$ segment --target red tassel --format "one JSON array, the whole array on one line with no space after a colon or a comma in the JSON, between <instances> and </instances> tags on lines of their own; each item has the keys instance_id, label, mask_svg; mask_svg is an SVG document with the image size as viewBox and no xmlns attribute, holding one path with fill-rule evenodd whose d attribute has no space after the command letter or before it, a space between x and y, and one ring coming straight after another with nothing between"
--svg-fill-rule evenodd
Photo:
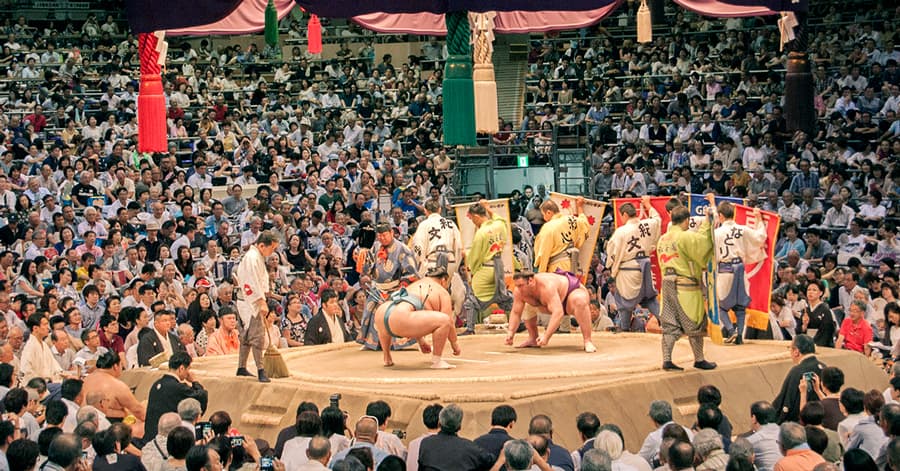
<instances>
[{"instance_id":1,"label":"red tassel","mask_svg":"<svg viewBox=\"0 0 900 471\"><path fill-rule=\"evenodd\" d=\"M161 69L159 63L159 52L157 48L158 38L154 34L142 33L138 37L141 79L138 101L138 152L167 152L166 110L161 79Z\"/></svg>"},{"instance_id":2,"label":"red tassel","mask_svg":"<svg viewBox=\"0 0 900 471\"><path fill-rule=\"evenodd\" d=\"M141 75L140 92L138 98L138 152L167 152L166 111L165 100L160 74Z\"/></svg>"},{"instance_id":3,"label":"red tassel","mask_svg":"<svg viewBox=\"0 0 900 471\"><path fill-rule=\"evenodd\" d=\"M310 54L320 54L322 51L322 34L320 21L317 15L312 14L308 23L308 50Z\"/></svg>"}]
</instances>

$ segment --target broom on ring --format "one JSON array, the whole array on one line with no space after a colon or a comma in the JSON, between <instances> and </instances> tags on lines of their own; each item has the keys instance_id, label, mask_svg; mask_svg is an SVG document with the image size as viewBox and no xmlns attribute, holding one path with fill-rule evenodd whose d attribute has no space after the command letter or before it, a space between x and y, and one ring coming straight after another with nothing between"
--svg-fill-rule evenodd
<instances>
[{"instance_id":1,"label":"broom on ring","mask_svg":"<svg viewBox=\"0 0 900 471\"><path fill-rule=\"evenodd\" d=\"M285 361L278 350L273 344L268 327L266 331L269 342L264 354L263 367L267 374L271 378L285 378L290 376L289 370Z\"/></svg>"}]
</instances>

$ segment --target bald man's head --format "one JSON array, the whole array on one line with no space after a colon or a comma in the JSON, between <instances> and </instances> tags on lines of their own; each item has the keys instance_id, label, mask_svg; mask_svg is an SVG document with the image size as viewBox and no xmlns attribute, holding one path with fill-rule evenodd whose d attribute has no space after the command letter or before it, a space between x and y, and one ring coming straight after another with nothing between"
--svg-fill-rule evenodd
<instances>
[{"instance_id":1,"label":"bald man's head","mask_svg":"<svg viewBox=\"0 0 900 471\"><path fill-rule=\"evenodd\" d=\"M363 417L356 423L355 434L358 440L374 444L377 439L378 425L376 419L369 417Z\"/></svg>"},{"instance_id":2,"label":"bald man's head","mask_svg":"<svg viewBox=\"0 0 900 471\"><path fill-rule=\"evenodd\" d=\"M158 436L167 437L169 433L174 429L180 426L182 421L180 417L177 413L173 412L169 412L160 416L158 423Z\"/></svg>"}]
</instances>

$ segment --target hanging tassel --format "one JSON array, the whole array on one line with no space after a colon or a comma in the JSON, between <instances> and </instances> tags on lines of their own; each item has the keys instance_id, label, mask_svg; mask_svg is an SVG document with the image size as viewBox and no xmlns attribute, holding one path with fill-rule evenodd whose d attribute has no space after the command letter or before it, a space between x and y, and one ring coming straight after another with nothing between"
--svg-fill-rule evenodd
<instances>
[{"instance_id":1,"label":"hanging tassel","mask_svg":"<svg viewBox=\"0 0 900 471\"><path fill-rule=\"evenodd\" d=\"M138 99L138 152L167 152L166 108L161 79L161 67L164 63L167 45L162 38L165 33L139 33L139 49L141 78Z\"/></svg>"},{"instance_id":2,"label":"hanging tassel","mask_svg":"<svg viewBox=\"0 0 900 471\"><path fill-rule=\"evenodd\" d=\"M445 14L445 18L447 33L447 44L449 56L446 62L443 84L444 109L443 126L443 140L445 145L455 145L474 146L476 142L475 121L474 89L472 75L472 63L469 44L469 24L466 12L450 12Z\"/></svg>"},{"instance_id":3,"label":"hanging tassel","mask_svg":"<svg viewBox=\"0 0 900 471\"><path fill-rule=\"evenodd\" d=\"M269 0L265 9L265 21L264 34L266 45L273 48L278 46L278 13L273 0Z\"/></svg>"},{"instance_id":4,"label":"hanging tassel","mask_svg":"<svg viewBox=\"0 0 900 471\"><path fill-rule=\"evenodd\" d=\"M494 69L492 58L494 36L493 31L495 12L488 12L484 13L469 13L469 21L472 28L472 37L474 68L473 75L474 86L475 128L478 133L493 134L499 132L498 100Z\"/></svg>"},{"instance_id":5,"label":"hanging tassel","mask_svg":"<svg viewBox=\"0 0 900 471\"><path fill-rule=\"evenodd\" d=\"M308 50L310 54L322 54L322 33L320 21L317 15L312 14L308 23Z\"/></svg>"},{"instance_id":6,"label":"hanging tassel","mask_svg":"<svg viewBox=\"0 0 900 471\"><path fill-rule=\"evenodd\" d=\"M796 39L794 28L799 25L799 23L794 12L787 11L789 12L781 12L781 17L777 22L780 33L780 51L784 51L784 45Z\"/></svg>"},{"instance_id":7,"label":"hanging tassel","mask_svg":"<svg viewBox=\"0 0 900 471\"><path fill-rule=\"evenodd\" d=\"M652 18L650 9L647 5L646 0L642 0L637 13L637 42L642 43L647 43L652 42Z\"/></svg>"}]
</instances>

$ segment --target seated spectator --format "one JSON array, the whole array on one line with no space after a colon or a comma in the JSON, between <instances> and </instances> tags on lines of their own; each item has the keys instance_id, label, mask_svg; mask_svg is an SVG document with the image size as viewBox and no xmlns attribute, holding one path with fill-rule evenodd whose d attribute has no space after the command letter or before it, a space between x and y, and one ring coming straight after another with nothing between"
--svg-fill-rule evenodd
<instances>
[{"instance_id":1,"label":"seated spectator","mask_svg":"<svg viewBox=\"0 0 900 471\"><path fill-rule=\"evenodd\" d=\"M842 410L846 412L846 418L838 424L837 430L842 446L845 450L849 448L850 436L853 430L859 422L865 417L864 406L865 393L855 388L848 388L842 391L840 397L840 403Z\"/></svg>"},{"instance_id":2,"label":"seated spectator","mask_svg":"<svg viewBox=\"0 0 900 471\"><path fill-rule=\"evenodd\" d=\"M774 468L776 471L807 470L814 468L819 464L825 462L823 458L809 448L806 439L806 433L804 428L795 422L787 422L781 425L779 433L779 447L784 457L778 460Z\"/></svg>"},{"instance_id":3,"label":"seated spectator","mask_svg":"<svg viewBox=\"0 0 900 471\"><path fill-rule=\"evenodd\" d=\"M657 428L646 437L638 454L642 457L652 466L659 452L662 441L663 430L670 424L675 424L672 418L672 410L671 405L667 402L658 400L651 403L649 411L649 416L653 424ZM680 426L685 432L689 440L692 434L682 426Z\"/></svg>"},{"instance_id":4,"label":"seated spectator","mask_svg":"<svg viewBox=\"0 0 900 471\"><path fill-rule=\"evenodd\" d=\"M808 437L811 429L815 429L819 430L824 438L825 443L821 450L816 450L828 462L835 463L839 461L843 453L839 438L836 431L827 429L821 425L825 415L825 409L821 402L815 401L806 404L801 411L800 418L800 423L806 427ZM812 443L812 439L810 439L810 445L815 451Z\"/></svg>"},{"instance_id":5,"label":"seated spectator","mask_svg":"<svg viewBox=\"0 0 900 471\"><path fill-rule=\"evenodd\" d=\"M779 436L779 428L776 422L777 412L769 402L761 401L753 404L750 410L752 434L746 438L753 447L754 463L759 471L772 471L783 453L779 448L778 440Z\"/></svg>"},{"instance_id":6,"label":"seated spectator","mask_svg":"<svg viewBox=\"0 0 900 471\"><path fill-rule=\"evenodd\" d=\"M329 467L334 467L334 464L345 458L353 450L360 448L370 449L376 468L389 454L374 446L377 439L378 425L377 420L369 416L364 416L358 420L354 431L355 443L349 448L333 456ZM458 459L458 455L453 458Z\"/></svg>"},{"instance_id":7,"label":"seated spectator","mask_svg":"<svg viewBox=\"0 0 900 471\"><path fill-rule=\"evenodd\" d=\"M150 439L141 450L141 462L147 470L159 469L168 458L167 447L168 434L175 428L181 426L181 419L176 412L168 412L160 415L157 425L157 434L151 438L145 435L145 439Z\"/></svg>"},{"instance_id":8,"label":"seated spectator","mask_svg":"<svg viewBox=\"0 0 900 471\"><path fill-rule=\"evenodd\" d=\"M220 313L219 320L219 327L209 338L206 350L206 356L212 356L238 353L240 345L237 328L237 314L229 310L224 310Z\"/></svg>"},{"instance_id":9,"label":"seated spectator","mask_svg":"<svg viewBox=\"0 0 900 471\"><path fill-rule=\"evenodd\" d=\"M864 399L864 411L865 415L853 428L850 434L847 450L859 448L868 453L874 461L878 456L880 449L888 439L879 423L881 409L884 405L884 399L880 392L876 390L872 390L865 394Z\"/></svg>"},{"instance_id":10,"label":"seated spectator","mask_svg":"<svg viewBox=\"0 0 900 471\"><path fill-rule=\"evenodd\" d=\"M801 404L801 395L799 388L801 381L806 381L805 374L812 373L816 375L820 374L825 365L818 361L815 355L815 345L810 337L806 335L798 335L793 340L790 348L792 361L796 364L789 372L782 384L781 390L772 405L775 407L779 422L792 421L798 420ZM807 384L808 390L813 384Z\"/></svg>"}]
</instances>

